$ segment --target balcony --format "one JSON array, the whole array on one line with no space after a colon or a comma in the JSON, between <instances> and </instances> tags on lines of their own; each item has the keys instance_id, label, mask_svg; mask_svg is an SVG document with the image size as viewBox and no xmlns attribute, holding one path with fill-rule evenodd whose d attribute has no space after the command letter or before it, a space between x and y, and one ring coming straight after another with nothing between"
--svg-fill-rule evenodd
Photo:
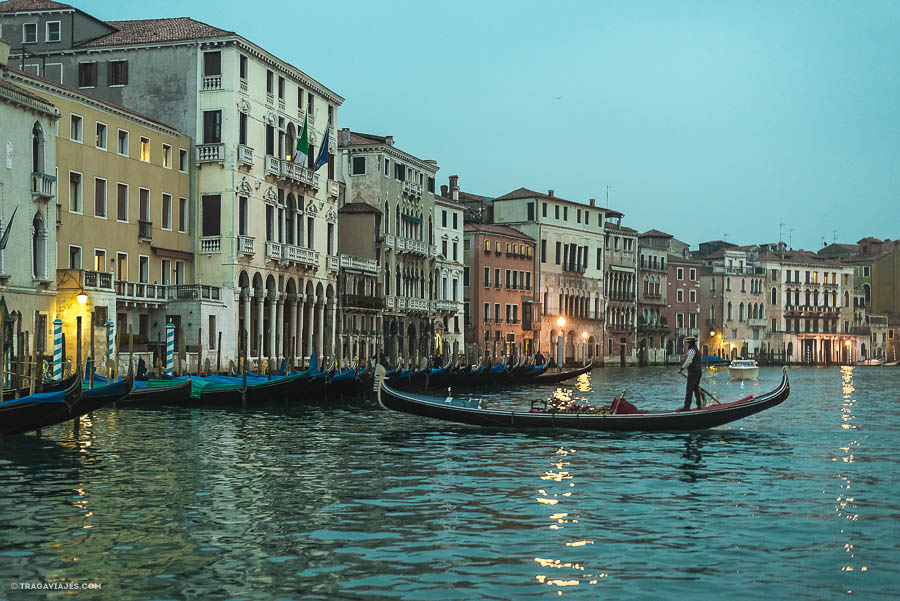
<instances>
[{"instance_id":1,"label":"balcony","mask_svg":"<svg viewBox=\"0 0 900 601\"><path fill-rule=\"evenodd\" d=\"M285 102L284 98L279 98L278 101L278 109L283 112L285 111Z\"/></svg>"},{"instance_id":2,"label":"balcony","mask_svg":"<svg viewBox=\"0 0 900 601\"><path fill-rule=\"evenodd\" d=\"M167 286L167 295L169 300L208 300L217 301L221 300L221 288L216 286L212 286L197 284L192 284L188 285L173 285Z\"/></svg>"},{"instance_id":3,"label":"balcony","mask_svg":"<svg viewBox=\"0 0 900 601\"><path fill-rule=\"evenodd\" d=\"M32 199L36 201L41 200L48 201L54 197L54 191L56 180L55 176L38 172L32 173Z\"/></svg>"},{"instance_id":4,"label":"balcony","mask_svg":"<svg viewBox=\"0 0 900 601\"><path fill-rule=\"evenodd\" d=\"M608 300L615 301L620 301L633 302L635 299L635 294L627 292L613 292L608 295Z\"/></svg>"},{"instance_id":5,"label":"balcony","mask_svg":"<svg viewBox=\"0 0 900 601\"><path fill-rule=\"evenodd\" d=\"M200 237L200 254L213 254L221 252L221 236L213 236L211 237Z\"/></svg>"},{"instance_id":6,"label":"balcony","mask_svg":"<svg viewBox=\"0 0 900 601\"><path fill-rule=\"evenodd\" d=\"M871 334L871 327L867 325L863 326L857 325L849 328L849 333L853 335L865 335L867 336Z\"/></svg>"},{"instance_id":7,"label":"balcony","mask_svg":"<svg viewBox=\"0 0 900 601\"><path fill-rule=\"evenodd\" d=\"M562 266L564 271L568 271L580 273L584 273L586 270L586 264L582 264L575 262L569 261L571 262L566 263Z\"/></svg>"},{"instance_id":8,"label":"balcony","mask_svg":"<svg viewBox=\"0 0 900 601\"><path fill-rule=\"evenodd\" d=\"M210 75L202 77L201 91L213 91L222 89L222 81L221 74L217 75Z\"/></svg>"},{"instance_id":9,"label":"balcony","mask_svg":"<svg viewBox=\"0 0 900 601\"><path fill-rule=\"evenodd\" d=\"M57 202L56 205L56 225L61 227L62 223L62 207L61 203Z\"/></svg>"},{"instance_id":10,"label":"balcony","mask_svg":"<svg viewBox=\"0 0 900 601\"><path fill-rule=\"evenodd\" d=\"M307 267L318 268L319 264L319 252L297 246L272 242L266 242L266 257L275 261L294 263Z\"/></svg>"},{"instance_id":11,"label":"balcony","mask_svg":"<svg viewBox=\"0 0 900 601\"><path fill-rule=\"evenodd\" d=\"M58 270L58 272L67 272L79 278L83 288L92 290L113 291L113 279L111 273L101 272L89 270Z\"/></svg>"},{"instance_id":12,"label":"balcony","mask_svg":"<svg viewBox=\"0 0 900 601\"><path fill-rule=\"evenodd\" d=\"M752 327L765 327L767 324L767 320L763 318L764 319L748 319L748 325Z\"/></svg>"},{"instance_id":13,"label":"balcony","mask_svg":"<svg viewBox=\"0 0 900 601\"><path fill-rule=\"evenodd\" d=\"M327 269L328 271L337 273L340 268L340 260L338 256L328 255L326 261Z\"/></svg>"},{"instance_id":14,"label":"balcony","mask_svg":"<svg viewBox=\"0 0 900 601\"><path fill-rule=\"evenodd\" d=\"M385 304L384 299L382 298L365 295L342 294L342 307L345 308L371 309L376 310L383 309Z\"/></svg>"},{"instance_id":15,"label":"balcony","mask_svg":"<svg viewBox=\"0 0 900 601\"><path fill-rule=\"evenodd\" d=\"M115 280L115 289L117 300L123 301L159 303L166 302L168 298L166 287L167 286L140 282L130 282L119 280Z\"/></svg>"},{"instance_id":16,"label":"balcony","mask_svg":"<svg viewBox=\"0 0 900 601\"><path fill-rule=\"evenodd\" d=\"M152 240L152 222L138 219L138 240Z\"/></svg>"},{"instance_id":17,"label":"balcony","mask_svg":"<svg viewBox=\"0 0 900 601\"><path fill-rule=\"evenodd\" d=\"M241 78L239 83L239 87L241 92L246 93L248 92L248 83L247 79L243 78Z\"/></svg>"},{"instance_id":18,"label":"balcony","mask_svg":"<svg viewBox=\"0 0 900 601\"><path fill-rule=\"evenodd\" d=\"M274 106L274 94L271 92L267 92L266 97L266 105L272 107Z\"/></svg>"},{"instance_id":19,"label":"balcony","mask_svg":"<svg viewBox=\"0 0 900 601\"><path fill-rule=\"evenodd\" d=\"M630 324L612 323L611 324L607 324L607 328L609 331L622 333L627 332L634 332L634 326Z\"/></svg>"},{"instance_id":20,"label":"balcony","mask_svg":"<svg viewBox=\"0 0 900 601\"><path fill-rule=\"evenodd\" d=\"M297 163L293 163L289 161L270 155L266 155L265 160L265 171L286 183L303 186L315 189L319 189L319 176L312 170Z\"/></svg>"},{"instance_id":21,"label":"balcony","mask_svg":"<svg viewBox=\"0 0 900 601\"><path fill-rule=\"evenodd\" d=\"M267 241L265 254L268 259L281 260L283 255L283 245L278 243L272 242Z\"/></svg>"},{"instance_id":22,"label":"balcony","mask_svg":"<svg viewBox=\"0 0 900 601\"><path fill-rule=\"evenodd\" d=\"M247 236L239 236L237 240L238 252L239 255L253 255L255 252L254 248L255 238Z\"/></svg>"},{"instance_id":23,"label":"balcony","mask_svg":"<svg viewBox=\"0 0 900 601\"><path fill-rule=\"evenodd\" d=\"M340 255L340 268L360 271L375 275L378 271L378 265L376 259L367 259L359 258L349 255Z\"/></svg>"},{"instance_id":24,"label":"balcony","mask_svg":"<svg viewBox=\"0 0 900 601\"><path fill-rule=\"evenodd\" d=\"M237 148L237 157L239 165L243 165L247 166L252 167L254 162L254 149L248 146L241 144L239 144Z\"/></svg>"},{"instance_id":25,"label":"balcony","mask_svg":"<svg viewBox=\"0 0 900 601\"><path fill-rule=\"evenodd\" d=\"M395 306L395 298L393 297L387 297L386 300L386 307L389 309L393 309Z\"/></svg>"},{"instance_id":26,"label":"balcony","mask_svg":"<svg viewBox=\"0 0 900 601\"><path fill-rule=\"evenodd\" d=\"M207 144L195 145L196 163L205 163L218 162L223 163L225 155L224 148L224 144L220 143L215 144Z\"/></svg>"},{"instance_id":27,"label":"balcony","mask_svg":"<svg viewBox=\"0 0 900 601\"><path fill-rule=\"evenodd\" d=\"M396 245L396 236L389 234L384 235L384 242L387 249L391 250L395 249Z\"/></svg>"},{"instance_id":28,"label":"balcony","mask_svg":"<svg viewBox=\"0 0 900 601\"><path fill-rule=\"evenodd\" d=\"M449 300L434 300L432 302L433 310L435 311L456 312L458 307L458 302Z\"/></svg>"},{"instance_id":29,"label":"balcony","mask_svg":"<svg viewBox=\"0 0 900 601\"><path fill-rule=\"evenodd\" d=\"M430 245L423 241L397 237L397 250L401 253L407 253L420 255L426 257L430 256Z\"/></svg>"},{"instance_id":30,"label":"balcony","mask_svg":"<svg viewBox=\"0 0 900 601\"><path fill-rule=\"evenodd\" d=\"M407 299L407 305L410 310L417 311L428 311L428 301L424 299L412 298Z\"/></svg>"},{"instance_id":31,"label":"balcony","mask_svg":"<svg viewBox=\"0 0 900 601\"><path fill-rule=\"evenodd\" d=\"M647 332L669 332L670 330L669 326L665 323L653 323L641 322L639 325L639 330Z\"/></svg>"},{"instance_id":32,"label":"balcony","mask_svg":"<svg viewBox=\"0 0 900 601\"><path fill-rule=\"evenodd\" d=\"M422 196L423 190L423 186L411 181L402 181L402 192L407 195L411 197L418 198Z\"/></svg>"}]
</instances>

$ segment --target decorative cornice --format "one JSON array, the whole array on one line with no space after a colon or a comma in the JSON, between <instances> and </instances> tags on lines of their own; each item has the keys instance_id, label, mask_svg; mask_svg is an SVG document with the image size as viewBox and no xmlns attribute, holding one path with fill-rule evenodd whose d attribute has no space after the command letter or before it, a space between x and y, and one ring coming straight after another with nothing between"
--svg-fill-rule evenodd
<instances>
[{"instance_id":1,"label":"decorative cornice","mask_svg":"<svg viewBox=\"0 0 900 601\"><path fill-rule=\"evenodd\" d=\"M391 145L375 143L371 145L357 145L343 146L339 145L339 150L348 150L351 154L376 153L386 154L418 168L434 176L440 168L434 164L413 156Z\"/></svg>"}]
</instances>

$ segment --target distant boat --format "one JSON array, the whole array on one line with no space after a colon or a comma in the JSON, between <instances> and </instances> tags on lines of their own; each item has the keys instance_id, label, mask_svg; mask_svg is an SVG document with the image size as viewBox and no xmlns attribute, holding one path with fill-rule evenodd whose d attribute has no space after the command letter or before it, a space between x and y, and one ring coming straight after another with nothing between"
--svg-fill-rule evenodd
<instances>
[{"instance_id":1,"label":"distant boat","mask_svg":"<svg viewBox=\"0 0 900 601\"><path fill-rule=\"evenodd\" d=\"M758 365L756 361L752 360L748 360L736 359L731 362L729 366L729 371L732 379L740 380L743 379L754 379L758 377Z\"/></svg>"},{"instance_id":2,"label":"distant boat","mask_svg":"<svg viewBox=\"0 0 900 601\"><path fill-rule=\"evenodd\" d=\"M713 355L709 355L701 358L701 364L706 365L719 365L729 363L728 359L723 358Z\"/></svg>"},{"instance_id":3,"label":"distant boat","mask_svg":"<svg viewBox=\"0 0 900 601\"><path fill-rule=\"evenodd\" d=\"M883 366L885 363L884 359L868 359L857 363L857 366Z\"/></svg>"}]
</instances>

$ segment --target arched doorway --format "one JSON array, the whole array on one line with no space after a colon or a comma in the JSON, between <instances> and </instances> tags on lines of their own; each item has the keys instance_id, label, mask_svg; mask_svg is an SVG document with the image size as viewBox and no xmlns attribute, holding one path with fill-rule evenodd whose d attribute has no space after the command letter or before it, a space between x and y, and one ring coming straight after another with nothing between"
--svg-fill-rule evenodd
<instances>
[{"instance_id":1,"label":"arched doorway","mask_svg":"<svg viewBox=\"0 0 900 601\"><path fill-rule=\"evenodd\" d=\"M408 358L413 366L415 365L414 360L416 355L417 345L417 333L415 324L410 323L407 329L407 340Z\"/></svg>"}]
</instances>

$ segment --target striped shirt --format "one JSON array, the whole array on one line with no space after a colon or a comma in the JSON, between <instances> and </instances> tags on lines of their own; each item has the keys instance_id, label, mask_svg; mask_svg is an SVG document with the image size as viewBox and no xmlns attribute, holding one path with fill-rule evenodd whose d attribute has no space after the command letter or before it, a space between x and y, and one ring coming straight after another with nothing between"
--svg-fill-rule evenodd
<instances>
[{"instance_id":1,"label":"striped shirt","mask_svg":"<svg viewBox=\"0 0 900 601\"><path fill-rule=\"evenodd\" d=\"M696 353L696 349L694 348L689 349L687 354L686 359L681 369L687 369L691 363Z\"/></svg>"}]
</instances>

